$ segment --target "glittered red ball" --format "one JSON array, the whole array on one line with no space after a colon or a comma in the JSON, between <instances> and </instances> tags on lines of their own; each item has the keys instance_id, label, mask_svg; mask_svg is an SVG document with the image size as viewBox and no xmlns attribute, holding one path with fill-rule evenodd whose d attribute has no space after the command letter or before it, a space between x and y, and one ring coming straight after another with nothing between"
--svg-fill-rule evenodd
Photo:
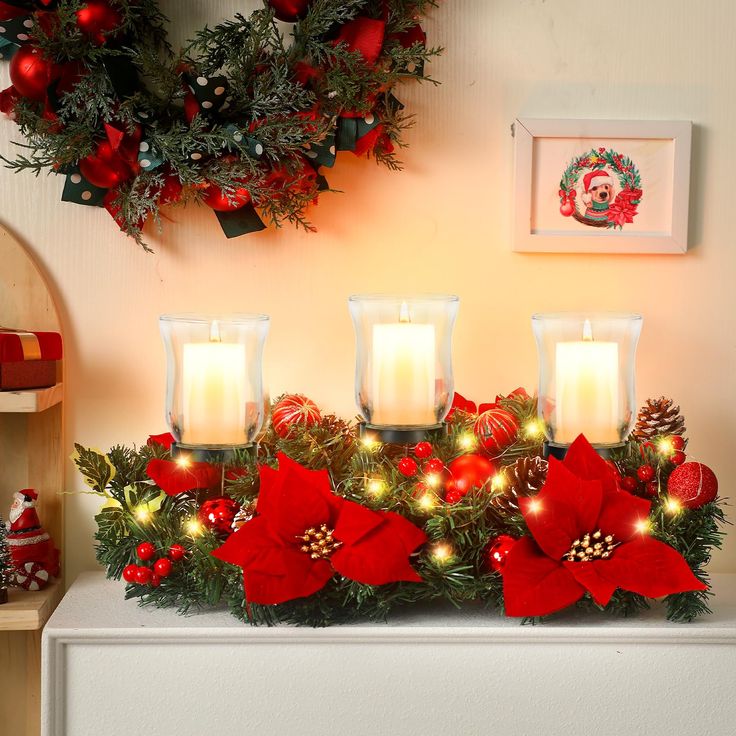
<instances>
[{"instance_id":1,"label":"glittered red ball","mask_svg":"<svg viewBox=\"0 0 736 736\"><path fill-rule=\"evenodd\" d=\"M169 550L169 556L171 560L175 561L179 561L183 559L186 554L186 549L182 545L178 544L172 544Z\"/></svg>"},{"instance_id":2,"label":"glittered red ball","mask_svg":"<svg viewBox=\"0 0 736 736\"><path fill-rule=\"evenodd\" d=\"M95 45L103 45L113 31L122 24L123 18L119 11L113 7L105 0L89 0L76 12L77 20L77 25L83 33L89 37Z\"/></svg>"},{"instance_id":3,"label":"glittered red ball","mask_svg":"<svg viewBox=\"0 0 736 736\"><path fill-rule=\"evenodd\" d=\"M122 572L122 576L125 581L129 583L135 582L136 576L138 570L138 566L134 564L130 564L125 567Z\"/></svg>"},{"instance_id":4,"label":"glittered red ball","mask_svg":"<svg viewBox=\"0 0 736 736\"><path fill-rule=\"evenodd\" d=\"M416 444L413 451L415 456L420 459L424 459L429 458L433 452L433 448L430 442L423 441Z\"/></svg>"},{"instance_id":5,"label":"glittered red ball","mask_svg":"<svg viewBox=\"0 0 736 736\"><path fill-rule=\"evenodd\" d=\"M671 444L674 450L683 450L685 446L685 439L680 435L674 435L670 437Z\"/></svg>"},{"instance_id":6,"label":"glittered red ball","mask_svg":"<svg viewBox=\"0 0 736 736\"><path fill-rule=\"evenodd\" d=\"M141 567L137 568L135 575L135 583L142 585L146 585L150 583L153 574L152 570L146 567Z\"/></svg>"},{"instance_id":7,"label":"glittered red ball","mask_svg":"<svg viewBox=\"0 0 736 736\"><path fill-rule=\"evenodd\" d=\"M306 14L312 0L268 0L269 5L273 8L275 16L279 20L292 23L302 19Z\"/></svg>"},{"instance_id":8,"label":"glittered red ball","mask_svg":"<svg viewBox=\"0 0 736 736\"><path fill-rule=\"evenodd\" d=\"M433 474L439 474L443 472L445 468L444 462L440 459L436 457L432 457L425 462L422 467L423 472L428 475Z\"/></svg>"},{"instance_id":9,"label":"glittered red ball","mask_svg":"<svg viewBox=\"0 0 736 736\"><path fill-rule=\"evenodd\" d=\"M207 528L217 533L230 534L232 530L232 525L234 518L240 507L238 503L231 498L223 496L207 500L200 507L198 513L199 521Z\"/></svg>"},{"instance_id":10,"label":"glittered red ball","mask_svg":"<svg viewBox=\"0 0 736 736\"><path fill-rule=\"evenodd\" d=\"M490 454L495 456L499 454L515 441L519 428L519 422L513 414L501 408L494 407L482 413L477 419L474 426L474 432L482 447Z\"/></svg>"},{"instance_id":11,"label":"glittered red ball","mask_svg":"<svg viewBox=\"0 0 736 736\"><path fill-rule=\"evenodd\" d=\"M412 477L416 475L418 471L418 466L415 460L410 457L404 457L399 460L397 467L400 473L406 477Z\"/></svg>"},{"instance_id":12,"label":"glittered red ball","mask_svg":"<svg viewBox=\"0 0 736 736\"><path fill-rule=\"evenodd\" d=\"M633 492L637 490L639 483L638 479L632 476L626 476L620 480L620 484L623 489L629 492Z\"/></svg>"},{"instance_id":13,"label":"glittered red ball","mask_svg":"<svg viewBox=\"0 0 736 736\"><path fill-rule=\"evenodd\" d=\"M39 49L29 45L25 45L18 49L12 57L9 70L11 82L21 96L38 101L46 100L48 87L59 74L59 68L49 60L43 57Z\"/></svg>"},{"instance_id":14,"label":"glittered red ball","mask_svg":"<svg viewBox=\"0 0 736 736\"><path fill-rule=\"evenodd\" d=\"M154 567L154 573L163 578L167 577L171 572L172 568L172 564L170 560L166 558L160 558L155 562Z\"/></svg>"},{"instance_id":15,"label":"glittered red ball","mask_svg":"<svg viewBox=\"0 0 736 736\"><path fill-rule=\"evenodd\" d=\"M480 488L496 474L496 467L488 458L474 454L469 454L458 457L449 464L447 469L450 477L446 484L446 501L451 502L448 497L465 496L472 488Z\"/></svg>"},{"instance_id":16,"label":"glittered red ball","mask_svg":"<svg viewBox=\"0 0 736 736\"><path fill-rule=\"evenodd\" d=\"M220 188L214 185L210 185L207 189L203 198L204 203L215 211L225 212L238 210L250 202L251 200L250 194L246 188L239 188L233 191L230 197L226 196Z\"/></svg>"},{"instance_id":17,"label":"glittered red ball","mask_svg":"<svg viewBox=\"0 0 736 736\"><path fill-rule=\"evenodd\" d=\"M286 395L273 406L271 419L275 431L279 437L284 438L288 437L294 427L307 428L317 425L322 419L319 409L313 401L302 395Z\"/></svg>"},{"instance_id":18,"label":"glittered red ball","mask_svg":"<svg viewBox=\"0 0 736 736\"><path fill-rule=\"evenodd\" d=\"M82 174L90 183L98 187L108 189L115 187L125 181L132 176L132 171L123 158L115 151L107 140L99 141L96 152L80 160L79 167Z\"/></svg>"},{"instance_id":19,"label":"glittered red ball","mask_svg":"<svg viewBox=\"0 0 736 736\"><path fill-rule=\"evenodd\" d=\"M653 479L655 474L654 468L650 465L641 465L637 470L637 475L640 480L644 482L647 482Z\"/></svg>"},{"instance_id":20,"label":"glittered red ball","mask_svg":"<svg viewBox=\"0 0 736 736\"><path fill-rule=\"evenodd\" d=\"M668 481L667 491L670 497L676 500L684 507L693 509L698 508L712 501L716 498L718 490L718 481L712 470L704 464L695 462L687 462L675 469L671 474Z\"/></svg>"},{"instance_id":21,"label":"glittered red ball","mask_svg":"<svg viewBox=\"0 0 736 736\"><path fill-rule=\"evenodd\" d=\"M508 554L517 541L516 539L508 535L500 535L492 539L486 548L486 559L489 567L494 571L502 574Z\"/></svg>"},{"instance_id":22,"label":"glittered red ball","mask_svg":"<svg viewBox=\"0 0 736 736\"><path fill-rule=\"evenodd\" d=\"M686 460L686 456L684 452L677 450L671 455L670 460L674 465L679 466L683 464Z\"/></svg>"},{"instance_id":23,"label":"glittered red ball","mask_svg":"<svg viewBox=\"0 0 736 736\"><path fill-rule=\"evenodd\" d=\"M155 553L155 549L154 545L148 542L145 542L138 545L136 551L137 557L143 561L148 561L153 557Z\"/></svg>"}]
</instances>

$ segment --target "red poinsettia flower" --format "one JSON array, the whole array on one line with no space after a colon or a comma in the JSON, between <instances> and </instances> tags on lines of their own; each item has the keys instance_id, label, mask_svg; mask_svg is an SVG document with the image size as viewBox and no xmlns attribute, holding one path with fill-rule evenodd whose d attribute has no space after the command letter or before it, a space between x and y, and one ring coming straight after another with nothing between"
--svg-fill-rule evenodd
<instances>
[{"instance_id":1,"label":"red poinsettia flower","mask_svg":"<svg viewBox=\"0 0 736 736\"><path fill-rule=\"evenodd\" d=\"M174 461L159 459L153 459L148 462L146 473L169 497L197 489L217 488L221 483L221 470L217 467L208 463L185 461Z\"/></svg>"},{"instance_id":2,"label":"red poinsettia flower","mask_svg":"<svg viewBox=\"0 0 736 736\"><path fill-rule=\"evenodd\" d=\"M512 616L545 616L573 604L589 592L598 605L606 605L618 587L650 598L688 591L703 590L708 587L697 579L682 556L673 548L650 537L646 531L650 502L619 489L610 467L581 435L571 446L563 462L551 458L546 482L537 497L520 499L520 507L532 537L521 538L509 552L504 569L504 597L506 614Z\"/></svg>"},{"instance_id":3,"label":"red poinsettia flower","mask_svg":"<svg viewBox=\"0 0 736 736\"><path fill-rule=\"evenodd\" d=\"M617 196L617 199L620 198L629 202L642 200L641 199L643 193L641 189L636 188L632 188L628 185L623 189L621 190Z\"/></svg>"},{"instance_id":4,"label":"red poinsettia flower","mask_svg":"<svg viewBox=\"0 0 736 736\"><path fill-rule=\"evenodd\" d=\"M619 195L616 199L610 206L607 215L608 221L620 227L628 223L633 223L634 217L637 213L637 207L631 203L629 199L623 198Z\"/></svg>"},{"instance_id":5,"label":"red poinsettia flower","mask_svg":"<svg viewBox=\"0 0 736 736\"><path fill-rule=\"evenodd\" d=\"M278 471L263 465L260 469L260 487L256 517L246 523L211 554L219 559L243 568L246 598L248 602L269 605L311 595L323 588L335 573L364 584L379 585L399 581L422 581L409 562L409 555L427 539L425 533L397 513L374 511L333 494L327 471L310 471L280 452Z\"/></svg>"}]
</instances>

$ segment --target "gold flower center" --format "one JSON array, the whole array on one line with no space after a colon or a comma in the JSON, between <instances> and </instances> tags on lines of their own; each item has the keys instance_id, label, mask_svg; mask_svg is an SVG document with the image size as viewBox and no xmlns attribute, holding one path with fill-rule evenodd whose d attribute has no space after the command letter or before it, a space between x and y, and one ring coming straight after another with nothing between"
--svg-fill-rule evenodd
<instances>
[{"instance_id":1,"label":"gold flower center","mask_svg":"<svg viewBox=\"0 0 736 736\"><path fill-rule=\"evenodd\" d=\"M301 551L307 553L314 560L327 559L343 544L333 538L334 530L328 528L326 524L322 524L319 528L310 528L306 530L303 535L296 537L303 543L300 547Z\"/></svg>"},{"instance_id":2,"label":"gold flower center","mask_svg":"<svg viewBox=\"0 0 736 736\"><path fill-rule=\"evenodd\" d=\"M562 559L572 562L576 562L591 561L597 559L607 559L618 544L613 535L603 535L600 529L592 533L587 533L580 539L574 540L569 551L565 555Z\"/></svg>"}]
</instances>

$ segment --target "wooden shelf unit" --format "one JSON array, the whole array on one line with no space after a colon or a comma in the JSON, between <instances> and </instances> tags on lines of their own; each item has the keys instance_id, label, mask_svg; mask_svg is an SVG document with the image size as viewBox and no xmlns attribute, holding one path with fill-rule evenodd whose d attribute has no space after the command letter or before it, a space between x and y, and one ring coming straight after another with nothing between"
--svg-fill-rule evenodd
<instances>
[{"instance_id":1,"label":"wooden shelf unit","mask_svg":"<svg viewBox=\"0 0 736 736\"><path fill-rule=\"evenodd\" d=\"M6 520L14 492L26 488L34 488L39 492L38 511L41 521L59 549L63 549L63 474L64 467L62 363L56 385L45 389L0 392L0 515ZM0 732L36 736L40 731L40 660L41 630L63 595L64 584L60 579L41 591L34 592L10 589L9 602L0 606ZM0 224L0 325L32 330L61 331L59 316L45 279L26 249Z\"/></svg>"}]
</instances>

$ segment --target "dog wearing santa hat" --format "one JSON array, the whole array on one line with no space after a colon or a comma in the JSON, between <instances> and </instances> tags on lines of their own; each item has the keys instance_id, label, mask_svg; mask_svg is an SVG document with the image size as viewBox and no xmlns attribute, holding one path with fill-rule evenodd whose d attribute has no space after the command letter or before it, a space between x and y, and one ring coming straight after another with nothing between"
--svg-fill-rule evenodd
<instances>
[{"instance_id":1,"label":"dog wearing santa hat","mask_svg":"<svg viewBox=\"0 0 736 736\"><path fill-rule=\"evenodd\" d=\"M9 514L7 542L11 553L11 557L15 570L14 585L29 590L40 590L53 578L59 576L59 552L48 533L42 526L36 509L38 494L34 489L24 489L14 494Z\"/></svg>"},{"instance_id":2,"label":"dog wearing santa hat","mask_svg":"<svg viewBox=\"0 0 736 736\"><path fill-rule=\"evenodd\" d=\"M582 202L586 205L585 216L588 220L599 221L607 221L609 207L614 197L614 179L606 169L597 169L589 172L583 177L583 183Z\"/></svg>"}]
</instances>

